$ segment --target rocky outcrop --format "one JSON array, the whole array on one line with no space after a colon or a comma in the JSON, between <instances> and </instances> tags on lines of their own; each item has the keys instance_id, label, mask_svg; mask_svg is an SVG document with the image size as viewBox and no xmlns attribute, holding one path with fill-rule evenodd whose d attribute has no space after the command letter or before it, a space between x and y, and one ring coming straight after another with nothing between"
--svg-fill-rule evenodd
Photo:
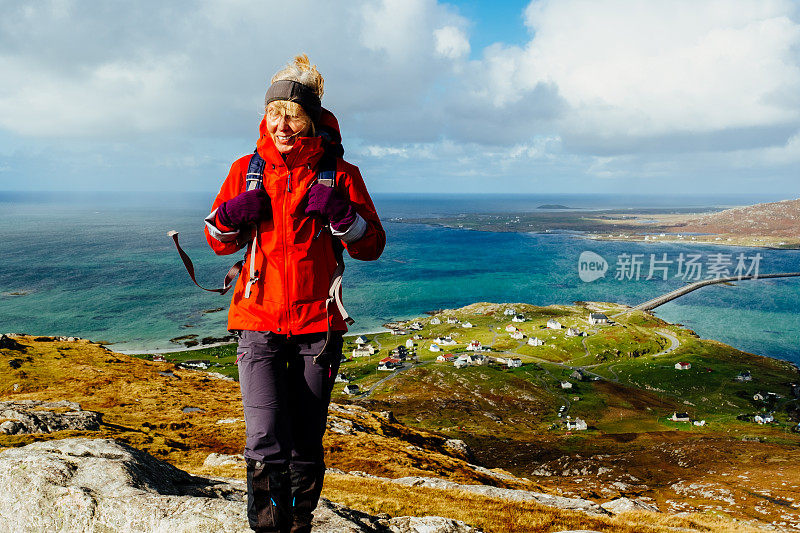
<instances>
[{"instance_id":1,"label":"rocky outcrop","mask_svg":"<svg viewBox=\"0 0 800 533\"><path fill-rule=\"evenodd\" d=\"M0 420L6 419L0 423L0 433L13 434L51 433L56 431L69 430L99 430L102 419L102 414L95 412L82 410L79 404L67 401L49 402L30 400L0 402Z\"/></svg>"},{"instance_id":2,"label":"rocky outcrop","mask_svg":"<svg viewBox=\"0 0 800 533\"><path fill-rule=\"evenodd\" d=\"M471 463L475 462L474 454L468 445L463 440L457 439L447 439L444 444L444 448L451 453Z\"/></svg>"},{"instance_id":3,"label":"rocky outcrop","mask_svg":"<svg viewBox=\"0 0 800 533\"><path fill-rule=\"evenodd\" d=\"M24 352L26 351L26 347L15 340L10 336L4 333L0 338L0 349L10 350Z\"/></svg>"},{"instance_id":4,"label":"rocky outcrop","mask_svg":"<svg viewBox=\"0 0 800 533\"><path fill-rule=\"evenodd\" d=\"M657 512L659 511L658 507L653 504L637 499L632 499L625 497L620 497L605 503L601 504L602 508L614 514L618 514L630 511L640 511Z\"/></svg>"},{"instance_id":5,"label":"rocky outcrop","mask_svg":"<svg viewBox=\"0 0 800 533\"><path fill-rule=\"evenodd\" d=\"M561 509L582 511L594 515L607 515L612 513L593 501L579 498L570 498L533 491L503 488L486 485L479 485L461 484L440 478L411 476L393 479L371 475L363 472L355 471L346 474L363 477L367 477L387 482L416 487L425 487L437 489L467 492L487 497L519 502L534 502L547 506ZM329 469L327 472L345 474L342 470Z\"/></svg>"},{"instance_id":6,"label":"rocky outcrop","mask_svg":"<svg viewBox=\"0 0 800 533\"><path fill-rule=\"evenodd\" d=\"M210 453L205 460L203 466L208 467L224 467L228 466L243 467L245 466L244 456L240 455L233 455L214 453Z\"/></svg>"},{"instance_id":7,"label":"rocky outcrop","mask_svg":"<svg viewBox=\"0 0 800 533\"><path fill-rule=\"evenodd\" d=\"M492 498L500 498L520 502L531 501L548 506L563 509L576 510L598 515L609 514L602 507L593 501L577 498L570 498L532 491L502 488L485 485L465 485L437 478L421 477L405 477L392 480L392 482L405 485L464 491Z\"/></svg>"},{"instance_id":8,"label":"rocky outcrop","mask_svg":"<svg viewBox=\"0 0 800 533\"><path fill-rule=\"evenodd\" d=\"M33 531L115 531L138 532L247 532L244 482L236 480L217 480L193 476L145 453L108 439L64 439L36 443L0 452L0 532ZM320 533L368 532L397 533L466 533L478 531L460 522L440 517L407 517L385 518L369 515L322 500L315 514L314 531Z\"/></svg>"}]
</instances>

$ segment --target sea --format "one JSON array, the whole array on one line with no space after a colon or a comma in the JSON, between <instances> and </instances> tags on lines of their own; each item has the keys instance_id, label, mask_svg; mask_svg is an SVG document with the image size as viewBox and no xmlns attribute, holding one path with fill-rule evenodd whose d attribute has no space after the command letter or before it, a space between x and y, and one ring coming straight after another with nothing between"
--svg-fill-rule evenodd
<instances>
[{"instance_id":1,"label":"sea","mask_svg":"<svg viewBox=\"0 0 800 533\"><path fill-rule=\"evenodd\" d=\"M414 317L433 310L458 307L477 302L523 302L537 305L570 304L576 301L610 301L634 305L701 278L754 269L760 273L800 271L800 251L684 243L599 241L572 232L551 231L543 233L486 232L415 223L413 219L532 212L540 205L563 205L575 209L724 207L780 199L775 197L563 194L497 195L456 195L377 194L373 197L387 233L386 251L377 262L360 262L348 258L344 282L344 303L356 320L351 332L377 332L389 321ZM113 350L143 352L183 347L170 339L188 335L219 337L226 335L226 313L230 296L204 292L193 285L166 232L178 230L182 245L194 261L199 282L207 286L218 286L228 268L241 255L215 256L205 242L202 219L208 212L213 193L172 193L164 194L0 192L0 332L77 336L111 344ZM684 324L704 338L719 340L742 350L800 363L800 278L754 280L708 286L657 308L654 314L668 321ZM590 257L596 265L606 264L604 274L594 279L579 270L579 259Z\"/></svg>"}]
</instances>

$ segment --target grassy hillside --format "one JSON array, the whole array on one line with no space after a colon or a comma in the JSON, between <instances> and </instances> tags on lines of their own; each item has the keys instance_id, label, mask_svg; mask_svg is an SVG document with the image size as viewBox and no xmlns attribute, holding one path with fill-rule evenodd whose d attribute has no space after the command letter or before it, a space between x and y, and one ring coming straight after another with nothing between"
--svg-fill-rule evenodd
<instances>
[{"instance_id":1,"label":"grassy hillside","mask_svg":"<svg viewBox=\"0 0 800 533\"><path fill-rule=\"evenodd\" d=\"M603 531L666 531L676 527L714 531L745 531L742 520L800 525L800 437L790 431L798 411L789 384L800 379L796 368L787 363L744 353L719 343L698 339L692 332L642 313L618 315L613 325L588 325L588 312L601 310L610 316L626 311L624 307L597 303L544 307L481 303L439 313L440 325L430 325L431 316L419 317L423 330L402 335L369 335L377 354L342 363L341 371L366 392L358 396L344 395L342 383L335 386L330 428L325 438L328 467L394 478L410 475L435 476L455 481L537 490L604 501L621 495L652 502L663 511L701 513L689 515L634 513L612 518L588 517L584 514L415 487L401 487L373 479L331 475L324 494L337 501L372 512L395 514L443 514L495 531L551 531L561 529L595 529ZM96 431L17 436L0 434L0 447L19 446L36 440L81 435L116 438L197 474L243 476L242 467L203 467L208 453L240 454L244 433L238 383L204 372L177 368L177 362L202 358L216 364L209 371L236 377L233 345L169 354L165 363L116 354L97 344L19 337L20 349L0 349L0 399L70 400L103 414L103 425ZM471 340L480 340L491 357L519 357L523 366L514 369L498 363L461 369L435 360L439 354L428 350L435 337L446 335L458 341L443 352L461 354ZM419 356L398 372L378 372L377 363L393 348L413 338ZM445 444L450 437L468 442L478 462L502 474L475 467ZM503 313L510 306L528 320L513 324L527 336L516 341L504 330L512 318ZM577 337L543 327L551 317L588 334ZM776 423L760 426L743 416L768 411L775 413ZM588 431L567 430L565 417L586 419ZM675 411L687 413L704 426L667 420ZM752 398L759 391L776 392L780 397L768 404ZM546 341L542 347L526 345L531 335ZM734 380L743 371L751 372L752 382ZM675 362L691 362L689 370L675 370ZM354 348L354 338L347 338L346 354ZM579 368L585 375L580 381L572 375ZM457 318L460 324L446 324L446 318ZM466 505L450 505L456 497ZM474 328L460 327L469 320ZM501 475L511 471L517 479Z\"/></svg>"}]
</instances>

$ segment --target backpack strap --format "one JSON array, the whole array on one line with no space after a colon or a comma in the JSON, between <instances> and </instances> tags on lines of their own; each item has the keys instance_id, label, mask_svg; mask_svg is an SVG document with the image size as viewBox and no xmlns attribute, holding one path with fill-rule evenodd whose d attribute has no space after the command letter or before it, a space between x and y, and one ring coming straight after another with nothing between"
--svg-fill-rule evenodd
<instances>
[{"instance_id":1,"label":"backpack strap","mask_svg":"<svg viewBox=\"0 0 800 533\"><path fill-rule=\"evenodd\" d=\"M343 254L344 246L339 239L331 235L331 240L337 264L331 278L328 296L326 300L326 311L327 333L325 343L320 351L314 358L315 363L325 350L331 338L330 306L335 303L346 325L351 325L355 322L344 307L342 299L342 282L345 266ZM318 165L316 183L332 188L336 188L336 179L337 157L341 152L341 145L326 144L326 149Z\"/></svg>"},{"instance_id":2,"label":"backpack strap","mask_svg":"<svg viewBox=\"0 0 800 533\"><path fill-rule=\"evenodd\" d=\"M258 153L256 149L250 159L246 176L246 190L249 191L262 188L263 184L263 174L266 162ZM254 231L252 240L249 247L250 258L249 269L249 278L246 284L243 298L250 298L252 285L258 281L259 277L259 273L255 268L255 263L257 248L258 231Z\"/></svg>"},{"instance_id":3,"label":"backpack strap","mask_svg":"<svg viewBox=\"0 0 800 533\"><path fill-rule=\"evenodd\" d=\"M170 230L166 235L172 238L179 254L191 279L197 286L206 291L211 292L215 292L221 294L225 294L234 284L233 282L241 271L243 264L243 260L240 260L231 267L225 277L223 287L214 289L209 289L202 286L196 281L194 267L192 261L180 245L178 239L178 232L174 230Z\"/></svg>"},{"instance_id":4,"label":"backpack strap","mask_svg":"<svg viewBox=\"0 0 800 533\"><path fill-rule=\"evenodd\" d=\"M249 162L246 177L246 190L248 191L257 189L262 187L263 183L263 174L266 163L264 159L258 154L257 150L255 150Z\"/></svg>"}]
</instances>

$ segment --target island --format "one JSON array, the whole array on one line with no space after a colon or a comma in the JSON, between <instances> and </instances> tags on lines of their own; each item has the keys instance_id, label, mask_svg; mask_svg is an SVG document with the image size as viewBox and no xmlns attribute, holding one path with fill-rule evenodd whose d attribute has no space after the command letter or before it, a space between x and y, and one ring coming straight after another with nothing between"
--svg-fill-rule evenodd
<instances>
[{"instance_id":1,"label":"island","mask_svg":"<svg viewBox=\"0 0 800 533\"><path fill-rule=\"evenodd\" d=\"M695 243L792 249L800 249L800 199L723 209L717 207L695 208L663 208L600 210L537 210L526 213L481 213L430 218L425 217L396 219L395 222L428 224L435 226L494 232L529 232L544 233L558 231L569 231L579 233L593 239L609 240Z\"/></svg>"}]
</instances>

